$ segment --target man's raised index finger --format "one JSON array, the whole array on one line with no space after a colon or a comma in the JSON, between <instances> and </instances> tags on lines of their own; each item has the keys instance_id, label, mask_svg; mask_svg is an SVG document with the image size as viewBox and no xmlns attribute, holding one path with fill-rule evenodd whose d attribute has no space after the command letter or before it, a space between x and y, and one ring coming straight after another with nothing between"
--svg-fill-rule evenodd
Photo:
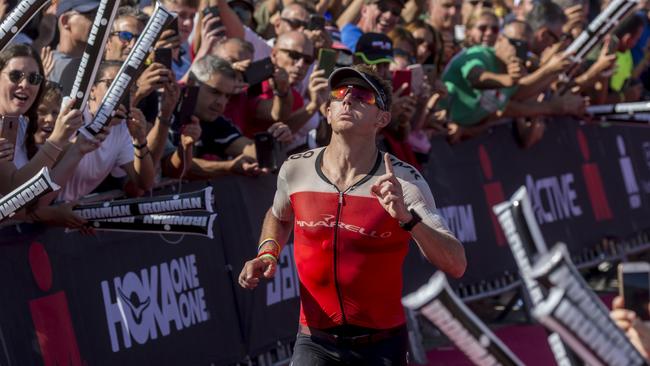
<instances>
[{"instance_id":1,"label":"man's raised index finger","mask_svg":"<svg viewBox=\"0 0 650 366\"><path fill-rule=\"evenodd\" d=\"M387 174L394 174L392 163L390 159L390 155L387 153L385 153L384 156L384 160Z\"/></svg>"}]
</instances>

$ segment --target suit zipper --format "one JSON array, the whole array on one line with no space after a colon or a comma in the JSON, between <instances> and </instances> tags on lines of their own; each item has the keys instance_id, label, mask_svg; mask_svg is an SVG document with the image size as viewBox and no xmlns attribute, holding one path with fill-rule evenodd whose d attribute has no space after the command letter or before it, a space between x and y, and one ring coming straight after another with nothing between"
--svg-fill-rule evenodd
<instances>
[{"instance_id":1,"label":"suit zipper","mask_svg":"<svg viewBox=\"0 0 650 366\"><path fill-rule=\"evenodd\" d=\"M338 245L337 247L338 240L339 224L343 203L343 198L344 192L338 190L338 187L334 186L337 190L339 194L338 204L335 224L334 239L333 247L334 273L334 281L342 316L343 324L347 324L347 320L345 314L343 300L340 289L338 281Z\"/></svg>"}]
</instances>

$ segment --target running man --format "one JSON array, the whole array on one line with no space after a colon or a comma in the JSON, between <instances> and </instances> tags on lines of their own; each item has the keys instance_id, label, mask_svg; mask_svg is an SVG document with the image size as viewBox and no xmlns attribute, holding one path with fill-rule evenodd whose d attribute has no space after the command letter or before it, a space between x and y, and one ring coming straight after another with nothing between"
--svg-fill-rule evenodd
<instances>
[{"instance_id":1,"label":"running man","mask_svg":"<svg viewBox=\"0 0 650 366\"><path fill-rule=\"evenodd\" d=\"M277 259L293 228L295 261L300 280L301 308L299 330L292 360L294 366L347 365L407 365L408 338L401 299L402 293L402 264L407 253L409 240L413 237L426 258L439 269L456 278L462 276L466 267L465 253L461 244L446 227L438 213L428 184L415 168L378 149L375 142L376 134L390 122L391 88L371 67L359 65L336 70L329 79L331 93L327 119L333 131L330 145L290 156L280 169L273 206L265 216L257 257L245 263L239 278L239 284L246 289L254 289L262 278L272 278L277 268Z\"/></svg>"}]
</instances>

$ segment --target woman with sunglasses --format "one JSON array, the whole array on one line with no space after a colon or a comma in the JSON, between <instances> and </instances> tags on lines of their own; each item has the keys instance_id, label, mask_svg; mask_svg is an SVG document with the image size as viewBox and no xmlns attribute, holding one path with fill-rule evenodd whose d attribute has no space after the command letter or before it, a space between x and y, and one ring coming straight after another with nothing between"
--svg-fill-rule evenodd
<instances>
[{"instance_id":1,"label":"woman with sunglasses","mask_svg":"<svg viewBox=\"0 0 650 366\"><path fill-rule=\"evenodd\" d=\"M17 118L19 123L16 141L10 141L0 138L0 195L6 194L33 176L43 167L50 167L52 179L59 185L63 185L83 156L87 153L97 148L106 135L105 131L98 134L94 141L79 135L72 144L70 139L83 123L80 110L70 110L71 104L66 105L64 109L57 117L52 130L48 136L38 134L38 108L45 92L42 63L39 56L31 47L24 45L11 45L0 53L0 116ZM51 194L41 199L37 205L29 207L29 212L21 212L16 215L17 219L28 217L35 221L44 221L70 227L80 227L85 222L73 213L70 205L46 206L56 195Z\"/></svg>"},{"instance_id":2,"label":"woman with sunglasses","mask_svg":"<svg viewBox=\"0 0 650 366\"><path fill-rule=\"evenodd\" d=\"M466 47L470 47L480 45L490 47L494 47L500 30L499 19L493 11L489 10L480 10L482 11L475 12L470 16L466 26L467 30Z\"/></svg>"},{"instance_id":3,"label":"woman with sunglasses","mask_svg":"<svg viewBox=\"0 0 650 366\"><path fill-rule=\"evenodd\" d=\"M39 56L31 47L23 45L13 45L0 52L0 116L15 117L19 118L19 125L16 141L10 141L2 140L0 149L6 153L9 147L13 147L12 159L8 159L7 154L2 155L3 160L0 164L0 194L5 194L36 174L44 166L52 168L63 155L67 155L68 151L64 152L70 143L70 138L82 124L81 111L67 109L59 115L51 135L47 137L36 153L34 137L26 131L36 131L38 116L37 110L44 91L43 85L43 68ZM79 151L69 151L70 155ZM29 151L34 152L31 158Z\"/></svg>"}]
</instances>

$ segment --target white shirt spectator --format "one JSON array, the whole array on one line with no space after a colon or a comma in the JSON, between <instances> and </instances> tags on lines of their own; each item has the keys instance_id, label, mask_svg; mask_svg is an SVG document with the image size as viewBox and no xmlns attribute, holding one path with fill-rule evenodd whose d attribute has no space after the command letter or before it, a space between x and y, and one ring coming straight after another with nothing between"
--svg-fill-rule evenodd
<instances>
[{"instance_id":1,"label":"white shirt spectator","mask_svg":"<svg viewBox=\"0 0 650 366\"><path fill-rule=\"evenodd\" d=\"M98 149L85 155L81 160L74 174L63 188L58 198L67 201L75 200L93 191L110 173L115 167L119 167L132 162L134 159L134 149L132 145L132 139L125 122L123 122L118 125L111 127L110 133Z\"/></svg>"},{"instance_id":2,"label":"white shirt spectator","mask_svg":"<svg viewBox=\"0 0 650 366\"><path fill-rule=\"evenodd\" d=\"M274 43L275 39L266 40L260 36L255 32L248 27L244 25L245 35L245 40L253 44L254 48L254 52L253 61L257 61L265 58L270 57L271 53Z\"/></svg>"}]
</instances>

